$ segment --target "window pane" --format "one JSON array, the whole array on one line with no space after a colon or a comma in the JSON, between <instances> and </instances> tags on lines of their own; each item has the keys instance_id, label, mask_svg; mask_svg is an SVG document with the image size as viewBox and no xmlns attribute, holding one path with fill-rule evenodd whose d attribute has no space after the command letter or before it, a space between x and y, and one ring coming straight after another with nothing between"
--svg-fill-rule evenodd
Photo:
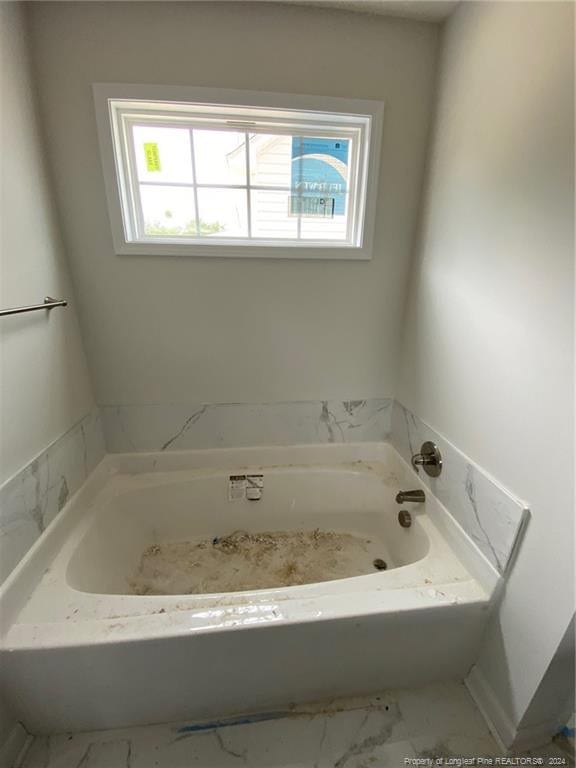
<instances>
[{"instance_id":1,"label":"window pane","mask_svg":"<svg viewBox=\"0 0 576 768\"><path fill-rule=\"evenodd\" d=\"M239 132L193 129L194 141L195 163L198 184L246 184L246 166L245 133Z\"/></svg>"},{"instance_id":2,"label":"window pane","mask_svg":"<svg viewBox=\"0 0 576 768\"><path fill-rule=\"evenodd\" d=\"M250 135L250 174L251 184L258 186L270 186L291 187L291 155L292 139L291 135L255 134Z\"/></svg>"},{"instance_id":3,"label":"window pane","mask_svg":"<svg viewBox=\"0 0 576 768\"><path fill-rule=\"evenodd\" d=\"M190 138L188 129L150 126L133 126L134 146L139 181L192 183L192 171Z\"/></svg>"},{"instance_id":4,"label":"window pane","mask_svg":"<svg viewBox=\"0 0 576 768\"><path fill-rule=\"evenodd\" d=\"M347 240L347 221L345 196L336 196L323 198L313 197L302 197L299 210L305 211L311 209L311 205L317 202L324 202L326 210L334 210L333 215L329 216L301 214L301 239ZM343 213L335 213L341 209Z\"/></svg>"},{"instance_id":5,"label":"window pane","mask_svg":"<svg viewBox=\"0 0 576 768\"><path fill-rule=\"evenodd\" d=\"M244 237L248 235L246 190L214 189L199 188L197 192L198 196L199 219L201 234L210 237Z\"/></svg>"},{"instance_id":6,"label":"window pane","mask_svg":"<svg viewBox=\"0 0 576 768\"><path fill-rule=\"evenodd\" d=\"M301 239L346 240L347 232L348 209L349 157L350 141L347 139L301 136L292 139L292 185L294 197L291 202L293 211L301 214Z\"/></svg>"},{"instance_id":7,"label":"window pane","mask_svg":"<svg viewBox=\"0 0 576 768\"><path fill-rule=\"evenodd\" d=\"M304 194L338 196L334 213L338 216L344 215L344 194L348 191L349 169L349 140L344 139L292 136L291 155L292 159L291 186L295 193Z\"/></svg>"},{"instance_id":8,"label":"window pane","mask_svg":"<svg viewBox=\"0 0 576 768\"><path fill-rule=\"evenodd\" d=\"M145 236L168 237L196 237L196 218L193 189L184 187L177 187L140 185L140 192L145 231Z\"/></svg>"},{"instance_id":9,"label":"window pane","mask_svg":"<svg viewBox=\"0 0 576 768\"><path fill-rule=\"evenodd\" d=\"M263 190L251 190L252 236L266 238L296 239L298 235L298 218L289 216L289 205L290 195L289 191L284 192Z\"/></svg>"}]
</instances>

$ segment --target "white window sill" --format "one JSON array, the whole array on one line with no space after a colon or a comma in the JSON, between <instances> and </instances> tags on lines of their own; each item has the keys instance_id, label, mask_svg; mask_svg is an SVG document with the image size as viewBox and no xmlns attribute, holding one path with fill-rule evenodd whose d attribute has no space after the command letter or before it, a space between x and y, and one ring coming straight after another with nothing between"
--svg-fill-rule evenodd
<instances>
[{"instance_id":1,"label":"white window sill","mask_svg":"<svg viewBox=\"0 0 576 768\"><path fill-rule=\"evenodd\" d=\"M214 242L209 245L191 244L133 243L116 244L115 251L117 255L168 256L211 258L256 258L302 260L370 260L372 256L371 250L367 247L337 246L281 246L259 245L252 243L245 245L230 245L225 243L219 244Z\"/></svg>"}]
</instances>

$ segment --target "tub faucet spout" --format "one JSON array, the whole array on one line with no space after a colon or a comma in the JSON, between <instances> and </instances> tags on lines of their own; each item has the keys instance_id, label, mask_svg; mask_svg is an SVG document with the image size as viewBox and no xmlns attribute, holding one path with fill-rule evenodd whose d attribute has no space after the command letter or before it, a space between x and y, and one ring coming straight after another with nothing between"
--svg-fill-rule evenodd
<instances>
[{"instance_id":1,"label":"tub faucet spout","mask_svg":"<svg viewBox=\"0 0 576 768\"><path fill-rule=\"evenodd\" d=\"M425 502L425 494L423 490L417 489L418 490L399 491L396 496L396 501L398 504L402 504L406 502L422 503Z\"/></svg>"}]
</instances>

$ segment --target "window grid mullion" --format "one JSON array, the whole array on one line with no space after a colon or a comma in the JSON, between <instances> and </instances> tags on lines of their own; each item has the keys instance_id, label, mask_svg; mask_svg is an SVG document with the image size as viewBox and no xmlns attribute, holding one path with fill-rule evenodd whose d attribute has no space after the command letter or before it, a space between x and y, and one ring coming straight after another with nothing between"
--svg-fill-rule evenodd
<instances>
[{"instance_id":1,"label":"window grid mullion","mask_svg":"<svg viewBox=\"0 0 576 768\"><path fill-rule=\"evenodd\" d=\"M195 207L195 219L196 233L198 237L202 237L200 222L200 212L198 200L195 154L194 144L193 129L189 127L189 137L191 153L192 172L194 201Z\"/></svg>"},{"instance_id":2,"label":"window grid mullion","mask_svg":"<svg viewBox=\"0 0 576 768\"><path fill-rule=\"evenodd\" d=\"M225 189L246 190L247 184L231 184L219 183L215 184L203 183L194 184L193 182L154 181L149 180L138 181L141 186L156 186L192 188L196 186L200 189ZM275 191L291 191L291 186L275 185L257 185L249 184L250 190Z\"/></svg>"},{"instance_id":3,"label":"window grid mullion","mask_svg":"<svg viewBox=\"0 0 576 768\"><path fill-rule=\"evenodd\" d=\"M245 149L246 171L246 190L247 202L248 236L250 239L252 236L252 221L251 200L250 155L249 134L247 130L245 133Z\"/></svg>"},{"instance_id":4,"label":"window grid mullion","mask_svg":"<svg viewBox=\"0 0 576 768\"><path fill-rule=\"evenodd\" d=\"M302 218L301 213L302 209L300 188L298 191L297 197L300 197L299 204L299 211L297 219L297 239L302 241ZM301 182L302 172L302 161L301 146L300 151L298 163L298 178ZM297 137L300 141L301 144L301 137ZM294 140L294 136L292 140Z\"/></svg>"}]
</instances>

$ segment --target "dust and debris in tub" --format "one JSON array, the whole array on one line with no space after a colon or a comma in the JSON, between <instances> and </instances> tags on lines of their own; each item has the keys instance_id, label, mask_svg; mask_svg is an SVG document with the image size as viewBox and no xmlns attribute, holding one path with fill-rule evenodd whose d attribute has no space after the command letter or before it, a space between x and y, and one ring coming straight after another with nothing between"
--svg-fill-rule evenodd
<instances>
[{"instance_id":1,"label":"dust and debris in tub","mask_svg":"<svg viewBox=\"0 0 576 768\"><path fill-rule=\"evenodd\" d=\"M223 593L303 585L375 573L374 556L380 554L378 544L369 539L350 533L316 529L312 530L278 531L254 533L238 530L228 535L169 543L154 543L143 552L137 571L128 582L133 594L144 595L194 594Z\"/></svg>"}]
</instances>

